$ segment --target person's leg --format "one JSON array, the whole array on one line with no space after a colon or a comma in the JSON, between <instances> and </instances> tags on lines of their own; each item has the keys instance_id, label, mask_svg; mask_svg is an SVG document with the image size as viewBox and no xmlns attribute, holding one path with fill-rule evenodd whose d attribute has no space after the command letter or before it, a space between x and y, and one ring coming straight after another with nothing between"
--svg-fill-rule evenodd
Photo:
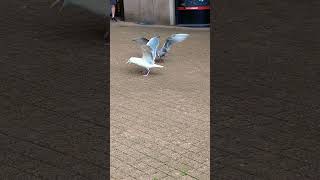
<instances>
[{"instance_id":1,"label":"person's leg","mask_svg":"<svg viewBox=\"0 0 320 180\"><path fill-rule=\"evenodd\" d=\"M112 10L111 8L112 12L112 18L115 18L115 5L112 5Z\"/></svg>"},{"instance_id":2,"label":"person's leg","mask_svg":"<svg viewBox=\"0 0 320 180\"><path fill-rule=\"evenodd\" d=\"M111 8L112 14L112 20L116 22L117 22L117 19L115 17L116 5L115 7L116 2L116 0L112 5L112 10Z\"/></svg>"}]
</instances>

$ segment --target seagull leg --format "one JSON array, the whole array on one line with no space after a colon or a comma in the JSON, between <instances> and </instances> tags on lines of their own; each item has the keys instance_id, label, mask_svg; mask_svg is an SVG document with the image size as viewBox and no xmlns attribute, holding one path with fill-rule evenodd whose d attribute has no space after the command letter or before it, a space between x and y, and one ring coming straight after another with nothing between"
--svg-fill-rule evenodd
<instances>
[{"instance_id":1,"label":"seagull leg","mask_svg":"<svg viewBox=\"0 0 320 180\"><path fill-rule=\"evenodd\" d=\"M160 56L159 58L155 60L159 63L163 63L164 61Z\"/></svg>"},{"instance_id":2,"label":"seagull leg","mask_svg":"<svg viewBox=\"0 0 320 180\"><path fill-rule=\"evenodd\" d=\"M142 76L148 76L148 75L150 71L149 69L148 69L146 74Z\"/></svg>"}]
</instances>

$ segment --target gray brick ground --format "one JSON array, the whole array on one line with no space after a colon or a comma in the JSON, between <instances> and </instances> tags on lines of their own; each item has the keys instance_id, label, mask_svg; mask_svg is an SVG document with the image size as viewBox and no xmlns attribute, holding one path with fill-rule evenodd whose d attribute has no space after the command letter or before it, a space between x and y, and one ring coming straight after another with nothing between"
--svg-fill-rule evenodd
<instances>
[{"instance_id":1,"label":"gray brick ground","mask_svg":"<svg viewBox=\"0 0 320 180\"><path fill-rule=\"evenodd\" d=\"M209 52L209 30L198 30L146 27L139 27L124 23L117 23L111 25L111 120L111 175L113 179L151 179L155 178L162 179L209 179L209 107ZM190 33L191 37L182 43L176 45L164 64L165 68L152 71L148 77L143 77L136 66L126 64L127 60L133 56L140 57L141 49L131 39L145 35L149 37L158 32L163 39L176 32Z\"/></svg>"},{"instance_id":2,"label":"gray brick ground","mask_svg":"<svg viewBox=\"0 0 320 180\"><path fill-rule=\"evenodd\" d=\"M104 20L77 8L67 8L62 14L58 14L56 9L49 9L51 1L35 1L31 2L16 0L1 2L0 9L1 24L0 31L0 143L0 179L105 179L108 175L108 156L105 152L107 135L106 105L103 99L107 99L107 89L106 84L107 72L106 49L103 45Z\"/></svg>"},{"instance_id":3,"label":"gray brick ground","mask_svg":"<svg viewBox=\"0 0 320 180\"><path fill-rule=\"evenodd\" d=\"M318 111L319 105L319 87L316 76L319 68L319 22L319 13L320 4L316 1L235 1L215 1L216 16L214 24L213 57L213 96L214 101L212 130L213 162L213 179L282 179L319 179L319 124L319 115Z\"/></svg>"}]
</instances>

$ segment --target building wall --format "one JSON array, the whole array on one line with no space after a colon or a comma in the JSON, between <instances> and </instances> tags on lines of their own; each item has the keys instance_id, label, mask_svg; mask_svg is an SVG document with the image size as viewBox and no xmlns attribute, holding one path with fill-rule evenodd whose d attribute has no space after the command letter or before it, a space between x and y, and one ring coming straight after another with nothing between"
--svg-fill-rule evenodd
<instances>
[{"instance_id":1,"label":"building wall","mask_svg":"<svg viewBox=\"0 0 320 180\"><path fill-rule=\"evenodd\" d=\"M171 0L125 0L123 1L124 5L124 13L125 19L126 21L137 22L145 22L149 23L156 24L170 25L170 6Z\"/></svg>"}]
</instances>

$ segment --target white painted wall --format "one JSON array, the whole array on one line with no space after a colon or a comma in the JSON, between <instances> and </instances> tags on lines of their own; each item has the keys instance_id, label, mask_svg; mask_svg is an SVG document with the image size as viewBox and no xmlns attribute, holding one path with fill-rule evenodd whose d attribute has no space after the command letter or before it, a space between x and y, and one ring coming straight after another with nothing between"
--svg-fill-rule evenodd
<instances>
[{"instance_id":1,"label":"white painted wall","mask_svg":"<svg viewBox=\"0 0 320 180\"><path fill-rule=\"evenodd\" d=\"M125 19L126 21L139 22L147 22L155 24L172 25L176 24L175 23L175 10L174 6L175 4L175 0L124 0L124 9Z\"/></svg>"}]
</instances>

